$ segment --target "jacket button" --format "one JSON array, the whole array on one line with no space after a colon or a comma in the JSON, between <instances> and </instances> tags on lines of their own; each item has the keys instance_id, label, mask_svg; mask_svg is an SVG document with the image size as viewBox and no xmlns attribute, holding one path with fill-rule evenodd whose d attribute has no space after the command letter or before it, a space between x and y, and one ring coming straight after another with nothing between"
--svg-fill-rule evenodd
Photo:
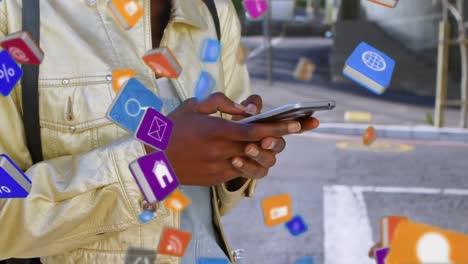
<instances>
[{"instance_id":1,"label":"jacket button","mask_svg":"<svg viewBox=\"0 0 468 264\"><path fill-rule=\"evenodd\" d=\"M71 126L68 128L71 133L74 133L76 131L76 127L75 126Z\"/></svg>"},{"instance_id":2,"label":"jacket button","mask_svg":"<svg viewBox=\"0 0 468 264\"><path fill-rule=\"evenodd\" d=\"M107 74L109 75L105 75L107 76L105 77L107 81L112 81L112 75L111 74Z\"/></svg>"},{"instance_id":3,"label":"jacket button","mask_svg":"<svg viewBox=\"0 0 468 264\"><path fill-rule=\"evenodd\" d=\"M68 85L69 84L69 80L67 79L63 79L62 82L63 85Z\"/></svg>"}]
</instances>

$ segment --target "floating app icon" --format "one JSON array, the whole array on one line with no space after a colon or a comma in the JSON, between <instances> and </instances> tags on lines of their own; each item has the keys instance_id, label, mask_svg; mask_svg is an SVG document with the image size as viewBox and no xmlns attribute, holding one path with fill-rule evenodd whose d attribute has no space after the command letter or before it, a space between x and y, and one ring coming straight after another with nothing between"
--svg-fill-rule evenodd
<instances>
[{"instance_id":1,"label":"floating app icon","mask_svg":"<svg viewBox=\"0 0 468 264\"><path fill-rule=\"evenodd\" d=\"M240 42L238 49L236 53L236 58L238 63L242 65L244 65L246 62L248 58L249 53L249 49L241 43Z\"/></svg>"},{"instance_id":2,"label":"floating app icon","mask_svg":"<svg viewBox=\"0 0 468 264\"><path fill-rule=\"evenodd\" d=\"M168 149L167 148L172 131L173 125L172 121L157 111L152 108L148 108L145 113L138 127L136 132L135 137L144 143L157 149L162 150Z\"/></svg>"},{"instance_id":3,"label":"floating app icon","mask_svg":"<svg viewBox=\"0 0 468 264\"><path fill-rule=\"evenodd\" d=\"M135 0L107 0L107 7L110 12L114 18L119 24L122 27L127 30L128 30L138 23L138 22L143 16L143 9L139 3Z\"/></svg>"},{"instance_id":4,"label":"floating app icon","mask_svg":"<svg viewBox=\"0 0 468 264\"><path fill-rule=\"evenodd\" d=\"M4 96L8 96L21 78L23 74L23 72L6 50L0 51L0 93Z\"/></svg>"},{"instance_id":5,"label":"floating app icon","mask_svg":"<svg viewBox=\"0 0 468 264\"><path fill-rule=\"evenodd\" d=\"M300 58L300 59L296 66L293 76L296 80L305 81L309 81L311 80L316 69L316 64L306 58Z\"/></svg>"},{"instance_id":6,"label":"floating app icon","mask_svg":"<svg viewBox=\"0 0 468 264\"><path fill-rule=\"evenodd\" d=\"M119 93L119 92L124 84L128 81L128 79L135 77L136 73L135 70L131 69L116 69L112 71L112 86L115 93Z\"/></svg>"},{"instance_id":7,"label":"floating app icon","mask_svg":"<svg viewBox=\"0 0 468 264\"><path fill-rule=\"evenodd\" d=\"M369 126L365 131L363 135L363 144L367 146L371 145L376 139L376 131L374 127L370 126Z\"/></svg>"},{"instance_id":8,"label":"floating app icon","mask_svg":"<svg viewBox=\"0 0 468 264\"><path fill-rule=\"evenodd\" d=\"M296 216L285 224L289 231L293 236L297 236L307 231L308 229L307 225L306 225L301 216L298 215Z\"/></svg>"},{"instance_id":9,"label":"floating app icon","mask_svg":"<svg viewBox=\"0 0 468 264\"><path fill-rule=\"evenodd\" d=\"M395 61L380 51L364 42L361 42L348 59L342 73L352 80L360 84L375 94L382 94L389 85L390 85L395 65Z\"/></svg>"},{"instance_id":10,"label":"floating app icon","mask_svg":"<svg viewBox=\"0 0 468 264\"><path fill-rule=\"evenodd\" d=\"M221 50L221 45L219 41L215 39L208 38L203 41L201 46L200 53L200 59L204 62L209 63L213 63L217 61L219 57Z\"/></svg>"},{"instance_id":11,"label":"floating app icon","mask_svg":"<svg viewBox=\"0 0 468 264\"><path fill-rule=\"evenodd\" d=\"M403 221L407 221L408 219L407 217L401 216L385 216L380 219L380 223L381 243L382 247L390 247L390 245L393 239L395 231L398 225Z\"/></svg>"},{"instance_id":12,"label":"floating app icon","mask_svg":"<svg viewBox=\"0 0 468 264\"><path fill-rule=\"evenodd\" d=\"M178 213L180 213L191 204L191 200L186 196L179 190L175 190L166 198L164 202L166 207Z\"/></svg>"},{"instance_id":13,"label":"floating app icon","mask_svg":"<svg viewBox=\"0 0 468 264\"><path fill-rule=\"evenodd\" d=\"M314 258L311 256L308 256L301 258L297 260L296 260L295 264L314 264Z\"/></svg>"},{"instance_id":14,"label":"floating app icon","mask_svg":"<svg viewBox=\"0 0 468 264\"><path fill-rule=\"evenodd\" d=\"M162 107L162 102L158 97L135 78L130 78L114 100L107 114L108 118L122 127L134 134L136 131L145 112L148 108L152 108L158 111L160 111Z\"/></svg>"},{"instance_id":15,"label":"floating app icon","mask_svg":"<svg viewBox=\"0 0 468 264\"><path fill-rule=\"evenodd\" d=\"M8 51L11 56L19 63L24 64L28 64L39 65L42 61L44 57L44 53L39 46L34 40L30 33L25 31L21 31L8 35L0 40L0 44L4 49Z\"/></svg>"},{"instance_id":16,"label":"floating app icon","mask_svg":"<svg viewBox=\"0 0 468 264\"><path fill-rule=\"evenodd\" d=\"M311 61L306 58L302 57L297 64L293 76L296 79L302 81L307 81L311 80L316 69L316 65Z\"/></svg>"},{"instance_id":17,"label":"floating app icon","mask_svg":"<svg viewBox=\"0 0 468 264\"><path fill-rule=\"evenodd\" d=\"M172 51L167 47L161 47L161 48L150 50L142 57L145 62L152 70L157 75L161 77L172 78L177 78L180 74L182 72L182 68L177 59L174 55Z\"/></svg>"},{"instance_id":18,"label":"floating app icon","mask_svg":"<svg viewBox=\"0 0 468 264\"><path fill-rule=\"evenodd\" d=\"M158 248L158 253L171 256L182 257L185 253L191 238L191 233L187 232L177 229L166 227L162 233Z\"/></svg>"},{"instance_id":19,"label":"floating app icon","mask_svg":"<svg viewBox=\"0 0 468 264\"><path fill-rule=\"evenodd\" d=\"M155 218L155 215L153 211L148 210L144 210L141 214L140 212L139 218L138 218L141 223L146 223L150 221Z\"/></svg>"},{"instance_id":20,"label":"floating app icon","mask_svg":"<svg viewBox=\"0 0 468 264\"><path fill-rule=\"evenodd\" d=\"M156 260L156 252L153 250L141 248L131 247L130 246L127 250L125 258L125 264L154 264Z\"/></svg>"},{"instance_id":21,"label":"floating app icon","mask_svg":"<svg viewBox=\"0 0 468 264\"><path fill-rule=\"evenodd\" d=\"M198 260L197 264L230 264L230 263L227 259L217 258L198 258Z\"/></svg>"},{"instance_id":22,"label":"floating app icon","mask_svg":"<svg viewBox=\"0 0 468 264\"><path fill-rule=\"evenodd\" d=\"M158 201L162 201L172 192L178 187L179 183L169 162L163 152L155 152L145 156L144 156L131 163L129 167L141 190L146 199L150 204Z\"/></svg>"},{"instance_id":23,"label":"floating app icon","mask_svg":"<svg viewBox=\"0 0 468 264\"><path fill-rule=\"evenodd\" d=\"M451 263L455 264L462 263L468 263L468 252L467 248L468 242L468 235L447 230L437 227L417 223L409 221L401 221L397 226L386 261L387 264L406 263L418 264L423 263Z\"/></svg>"},{"instance_id":24,"label":"floating app icon","mask_svg":"<svg viewBox=\"0 0 468 264\"><path fill-rule=\"evenodd\" d=\"M398 0L368 0L368 1L379 4L386 7L393 8L398 4Z\"/></svg>"},{"instance_id":25,"label":"floating app icon","mask_svg":"<svg viewBox=\"0 0 468 264\"><path fill-rule=\"evenodd\" d=\"M389 248L387 247L385 248L379 248L375 250L375 255L376 263L379 264L386 264L386 258L389 252Z\"/></svg>"},{"instance_id":26,"label":"floating app icon","mask_svg":"<svg viewBox=\"0 0 468 264\"><path fill-rule=\"evenodd\" d=\"M276 196L266 198L262 200L262 205L265 222L267 226L272 226L287 222L287 221L291 220L292 216L291 211L291 198L289 194L285 194Z\"/></svg>"},{"instance_id":27,"label":"floating app icon","mask_svg":"<svg viewBox=\"0 0 468 264\"><path fill-rule=\"evenodd\" d=\"M211 74L205 71L202 71L200 75L196 84L195 91L195 97L199 103L209 97L210 94L214 92L216 86L216 82L214 78L211 75Z\"/></svg>"},{"instance_id":28,"label":"floating app icon","mask_svg":"<svg viewBox=\"0 0 468 264\"><path fill-rule=\"evenodd\" d=\"M31 188L31 181L17 166L6 154L0 154L0 198L23 198L27 197Z\"/></svg>"},{"instance_id":29,"label":"floating app icon","mask_svg":"<svg viewBox=\"0 0 468 264\"><path fill-rule=\"evenodd\" d=\"M260 18L267 10L268 9L268 5L266 0L244 0L243 3L244 6L246 10L251 18L256 19Z\"/></svg>"}]
</instances>

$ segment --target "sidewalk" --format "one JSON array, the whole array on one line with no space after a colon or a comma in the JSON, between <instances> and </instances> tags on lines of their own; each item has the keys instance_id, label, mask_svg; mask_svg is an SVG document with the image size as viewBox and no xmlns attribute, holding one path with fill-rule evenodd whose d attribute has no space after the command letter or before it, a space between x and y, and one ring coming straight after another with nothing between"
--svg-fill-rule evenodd
<instances>
[{"instance_id":1,"label":"sidewalk","mask_svg":"<svg viewBox=\"0 0 468 264\"><path fill-rule=\"evenodd\" d=\"M434 140L468 142L468 130L456 128L460 113L455 109L447 109L445 115L446 123L450 127L440 129L429 126L425 122L425 113L434 111L431 106L420 105L384 100L376 96L364 96L335 90L323 85L316 85L308 83L277 81L270 87L266 80L252 79L254 91L262 96L264 101L264 111L289 103L303 101L336 100L336 108L331 111L318 112L315 116L319 118L321 126L314 132L360 136L369 125L373 125L376 129L379 137L399 139ZM361 111L370 112L373 118L370 123L345 123L344 116L345 111Z\"/></svg>"}]
</instances>

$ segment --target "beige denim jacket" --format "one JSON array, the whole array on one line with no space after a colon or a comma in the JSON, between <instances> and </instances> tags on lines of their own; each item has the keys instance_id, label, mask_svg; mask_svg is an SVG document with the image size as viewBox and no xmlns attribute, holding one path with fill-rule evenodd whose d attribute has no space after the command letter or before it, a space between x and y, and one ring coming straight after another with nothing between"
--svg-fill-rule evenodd
<instances>
[{"instance_id":1,"label":"beige denim jacket","mask_svg":"<svg viewBox=\"0 0 468 264\"><path fill-rule=\"evenodd\" d=\"M41 132L44 161L33 165L25 142L25 133L22 122L21 87L17 86L9 97L0 96L0 153L6 153L23 169L33 182L29 196L24 199L0 199L0 259L41 257L44 264L86 263L124 263L125 252L129 246L156 249L162 229L166 226L180 227L180 215L175 214L160 204L156 218L147 224L140 224L137 218L141 210L142 195L128 168L129 163L145 154L143 146L126 132L106 118L105 114L116 95L111 86L113 68L131 68L136 70L138 79L157 94L158 92L154 74L141 59L146 51L152 48L150 18L150 0L139 0L146 13L135 27L128 31L121 29L107 10L105 0L40 0L41 16L41 46L46 56L40 67L39 99ZM183 67L182 75L172 82L182 100L192 97L195 83L201 70L209 71L217 80L217 89L239 103L251 93L247 68L236 61L236 54L240 41L240 25L231 0L216 0L222 35L222 52L220 62L206 65L198 59L198 50L204 38L216 38L216 31L209 11L201 0L174 0L171 21L165 30L161 45L170 47ZM223 184L213 187L214 223L219 226L221 216L230 211L243 197L252 195L255 182L250 181L236 192L228 192ZM0 4L0 34L4 35L21 30L21 0L2 0ZM180 263L180 259L160 255L156 263Z\"/></svg>"}]
</instances>

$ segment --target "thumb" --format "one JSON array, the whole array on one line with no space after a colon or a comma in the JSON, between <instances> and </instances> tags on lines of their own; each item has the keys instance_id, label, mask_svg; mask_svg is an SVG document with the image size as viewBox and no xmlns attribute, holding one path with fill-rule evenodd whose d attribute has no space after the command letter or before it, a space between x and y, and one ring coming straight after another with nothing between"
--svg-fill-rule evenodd
<instances>
[{"instance_id":1,"label":"thumb","mask_svg":"<svg viewBox=\"0 0 468 264\"><path fill-rule=\"evenodd\" d=\"M201 113L208 114L213 114L219 111L226 114L235 115L241 114L245 112L245 106L236 103L229 99L225 94L219 92L211 95L205 100L197 105L194 110Z\"/></svg>"}]
</instances>

